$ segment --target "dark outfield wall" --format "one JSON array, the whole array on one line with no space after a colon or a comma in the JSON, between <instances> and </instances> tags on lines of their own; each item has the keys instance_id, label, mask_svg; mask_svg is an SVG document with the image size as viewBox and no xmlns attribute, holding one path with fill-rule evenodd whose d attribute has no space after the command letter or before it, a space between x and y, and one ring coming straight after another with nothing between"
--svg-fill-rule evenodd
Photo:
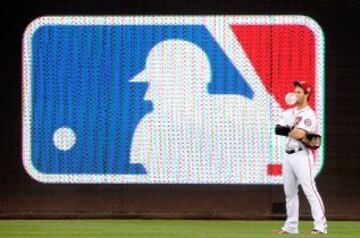
<instances>
[{"instance_id":1,"label":"dark outfield wall","mask_svg":"<svg viewBox=\"0 0 360 238\"><path fill-rule=\"evenodd\" d=\"M326 44L325 55L326 97L326 134L325 165L317 181L318 187L325 203L328 217L334 219L360 219L360 145L357 138L360 133L360 82L359 20L357 15L360 11L360 3L356 1L308 1L305 5L296 1L286 4L282 1L237 1L233 4L213 3L206 1L199 1L190 5L165 1L130 1L126 3L119 1L63 1L59 2L49 1L27 1L23 3L12 1L1 2L2 35L0 72L1 92L0 96L2 108L0 130L1 137L0 158L0 217L143 217L236 218L276 218L284 216L284 196L282 186L206 185L64 185L42 184L30 178L22 166L21 153L21 45L22 35L27 25L38 16L49 15L82 15L185 14L296 14L309 16L316 20L324 31ZM305 198L301 195L302 216L309 217L310 210Z\"/></svg>"}]
</instances>

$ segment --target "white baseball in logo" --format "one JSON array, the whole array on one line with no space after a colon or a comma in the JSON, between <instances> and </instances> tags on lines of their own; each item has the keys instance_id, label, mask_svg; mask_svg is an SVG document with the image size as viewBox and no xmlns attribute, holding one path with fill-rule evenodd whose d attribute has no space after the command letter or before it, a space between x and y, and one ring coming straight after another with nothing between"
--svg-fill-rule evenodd
<instances>
[{"instance_id":1,"label":"white baseball in logo","mask_svg":"<svg viewBox=\"0 0 360 238\"><path fill-rule=\"evenodd\" d=\"M53 142L57 149L64 151L70 150L75 144L76 142L76 135L74 131L70 128L66 127L61 127L56 130L53 135Z\"/></svg>"}]
</instances>

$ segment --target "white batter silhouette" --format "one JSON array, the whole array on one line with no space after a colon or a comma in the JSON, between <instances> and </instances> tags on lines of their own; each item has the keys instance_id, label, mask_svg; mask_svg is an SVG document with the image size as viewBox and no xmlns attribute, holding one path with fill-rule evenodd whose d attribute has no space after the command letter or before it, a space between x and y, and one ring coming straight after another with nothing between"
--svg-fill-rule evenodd
<instances>
[{"instance_id":1,"label":"white batter silhouette","mask_svg":"<svg viewBox=\"0 0 360 238\"><path fill-rule=\"evenodd\" d=\"M207 86L211 78L210 63L207 56L203 50L194 44L183 40L166 40L154 46L147 57L145 69L131 80L131 82L149 82L149 87L144 99L153 102L153 111L142 118L136 129L132 143L130 163L142 163L148 172L143 181L151 183L271 183L272 179L267 173L267 166L270 162L271 140L275 140L273 120L269 112L269 97L263 87L254 88L251 84L254 95L253 100L240 95L212 95L207 92Z\"/></svg>"}]
</instances>

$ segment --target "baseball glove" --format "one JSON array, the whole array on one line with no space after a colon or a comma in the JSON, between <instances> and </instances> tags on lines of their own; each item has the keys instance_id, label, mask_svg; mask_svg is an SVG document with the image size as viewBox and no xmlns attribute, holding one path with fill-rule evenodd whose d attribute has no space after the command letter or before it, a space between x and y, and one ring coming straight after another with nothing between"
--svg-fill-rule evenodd
<instances>
[{"instance_id":1,"label":"baseball glove","mask_svg":"<svg viewBox=\"0 0 360 238\"><path fill-rule=\"evenodd\" d=\"M314 150L318 149L320 147L321 143L321 136L317 134L311 133L309 133L301 140L304 145L308 148Z\"/></svg>"}]
</instances>

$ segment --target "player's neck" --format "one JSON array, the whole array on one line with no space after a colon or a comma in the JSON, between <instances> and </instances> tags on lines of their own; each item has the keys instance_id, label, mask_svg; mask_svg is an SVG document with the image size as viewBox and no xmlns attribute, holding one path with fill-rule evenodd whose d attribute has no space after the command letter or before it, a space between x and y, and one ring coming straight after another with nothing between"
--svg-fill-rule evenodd
<instances>
[{"instance_id":1,"label":"player's neck","mask_svg":"<svg viewBox=\"0 0 360 238\"><path fill-rule=\"evenodd\" d=\"M297 110L300 110L305 108L309 105L308 104L307 102L304 102L301 104L296 105Z\"/></svg>"}]
</instances>

